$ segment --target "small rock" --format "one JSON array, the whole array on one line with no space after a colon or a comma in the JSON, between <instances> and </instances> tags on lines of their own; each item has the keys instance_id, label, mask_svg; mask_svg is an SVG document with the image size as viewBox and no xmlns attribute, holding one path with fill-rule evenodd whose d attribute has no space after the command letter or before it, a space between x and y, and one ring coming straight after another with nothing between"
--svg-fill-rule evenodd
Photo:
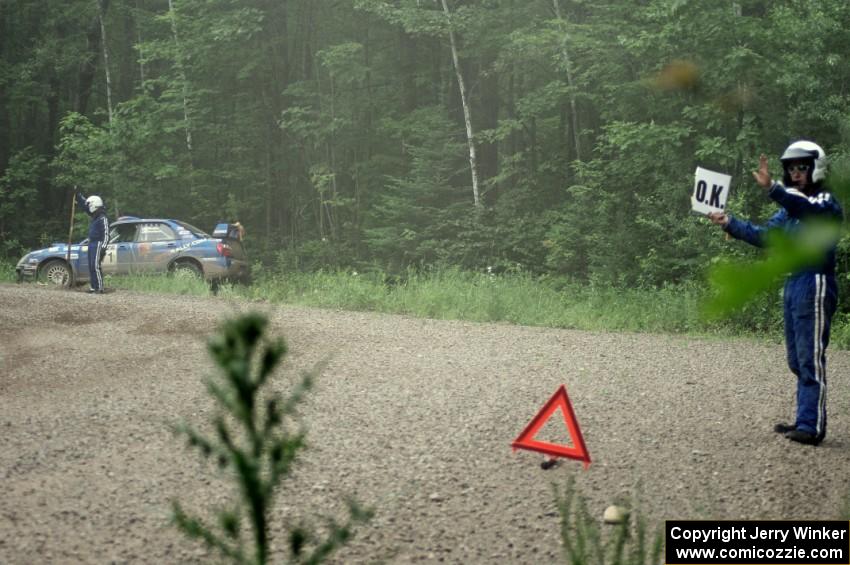
<instances>
[{"instance_id":1,"label":"small rock","mask_svg":"<svg viewBox=\"0 0 850 565\"><path fill-rule=\"evenodd\" d=\"M432 502L441 502L443 501L443 497L438 493L433 493L429 496L429 500Z\"/></svg>"},{"instance_id":2,"label":"small rock","mask_svg":"<svg viewBox=\"0 0 850 565\"><path fill-rule=\"evenodd\" d=\"M607 524L619 524L624 522L628 516L628 512L622 507L615 505L611 505L604 510L603 521Z\"/></svg>"}]
</instances>

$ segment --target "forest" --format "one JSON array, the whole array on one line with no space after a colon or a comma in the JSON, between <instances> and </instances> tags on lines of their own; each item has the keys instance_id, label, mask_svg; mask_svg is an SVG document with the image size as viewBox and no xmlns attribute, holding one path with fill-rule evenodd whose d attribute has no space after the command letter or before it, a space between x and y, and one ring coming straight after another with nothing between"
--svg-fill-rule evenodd
<instances>
[{"instance_id":1,"label":"forest","mask_svg":"<svg viewBox=\"0 0 850 565\"><path fill-rule=\"evenodd\" d=\"M721 231L689 210L696 166L732 175L731 212L762 221L776 208L750 177L762 152L778 172L780 153L794 139L812 139L824 147L832 163L850 159L850 3L829 0L0 0L0 257L16 260L22 251L67 236L73 189L104 196L111 219L123 215L178 218L210 231L218 221L240 221L247 229L246 245L258 265L287 272L343 268L394 274L437 266L488 272L520 272L612 287L657 288L702 280L717 259L756 256L745 244L725 240ZM839 255L841 285L847 289L850 245L844 236ZM82 239L85 222L81 214L76 234Z\"/></svg>"}]
</instances>

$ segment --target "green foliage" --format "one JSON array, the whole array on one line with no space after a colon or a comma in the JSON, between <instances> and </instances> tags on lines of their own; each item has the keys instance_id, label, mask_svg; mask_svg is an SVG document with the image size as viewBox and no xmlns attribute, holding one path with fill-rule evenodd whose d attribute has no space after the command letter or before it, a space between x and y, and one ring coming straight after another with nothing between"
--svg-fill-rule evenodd
<instances>
[{"instance_id":1,"label":"green foliage","mask_svg":"<svg viewBox=\"0 0 850 565\"><path fill-rule=\"evenodd\" d=\"M837 348L846 350L850 348L850 314L846 313L838 313L833 319L830 340L830 345Z\"/></svg>"},{"instance_id":2,"label":"green foliage","mask_svg":"<svg viewBox=\"0 0 850 565\"><path fill-rule=\"evenodd\" d=\"M444 15L440 12L438 7L413 0L405 0L394 5L384 0L355 0L354 4L357 9L371 12L392 24L399 25L408 33L415 35L439 36L447 33Z\"/></svg>"},{"instance_id":3,"label":"green foliage","mask_svg":"<svg viewBox=\"0 0 850 565\"><path fill-rule=\"evenodd\" d=\"M0 282L11 282L16 280L15 264L10 262L5 261L0 258Z\"/></svg>"},{"instance_id":4,"label":"green foliage","mask_svg":"<svg viewBox=\"0 0 850 565\"><path fill-rule=\"evenodd\" d=\"M23 233L38 228L33 212L37 209L38 187L46 167L45 159L31 147L27 147L12 156L7 167L0 178L0 257L17 255L23 251L20 238Z\"/></svg>"},{"instance_id":5,"label":"green foliage","mask_svg":"<svg viewBox=\"0 0 850 565\"><path fill-rule=\"evenodd\" d=\"M606 128L597 150L600 158L577 165L580 183L567 188L568 200L563 206L547 237L547 265L555 271L606 283L652 285L683 280L693 275L718 247L705 229L698 229L696 220L689 213L689 190L692 167L683 171L680 164L694 151L688 141L692 131L687 127L634 123L615 123Z\"/></svg>"},{"instance_id":6,"label":"green foliage","mask_svg":"<svg viewBox=\"0 0 850 565\"><path fill-rule=\"evenodd\" d=\"M57 172L56 181L59 186L68 188L76 186L85 194L100 194L107 201L112 194L112 172L118 167L114 155L112 138L108 129L97 126L86 117L76 113L70 113L62 119L60 126L60 134L59 153L52 165Z\"/></svg>"},{"instance_id":7,"label":"green foliage","mask_svg":"<svg viewBox=\"0 0 850 565\"><path fill-rule=\"evenodd\" d=\"M248 228L251 257L270 265L279 261L295 269L375 268L400 274L410 266L515 269L598 285L656 287L702 280L711 260L751 258L753 253L725 243L705 223L688 214L688 198L694 166L700 165L733 175L731 210L745 217L760 217L768 208L748 177L760 152L776 157L792 138L816 139L832 157L850 154L850 66L841 64L850 55L850 6L839 2L620 2L545 0L447 0L473 119L484 210L473 210L464 121L441 3L414 0L335 2L311 0L241 1L108 2L102 38L96 2L15 0L0 7L4 28L0 66L0 182L0 254L11 256L43 239L64 239L71 186L106 196L110 213L173 217L207 228L224 219L238 219ZM104 48L108 51L113 112L107 114ZM839 249L844 274L850 255L846 236ZM840 278L842 292L850 290L850 279Z\"/></svg>"},{"instance_id":8,"label":"green foliage","mask_svg":"<svg viewBox=\"0 0 850 565\"><path fill-rule=\"evenodd\" d=\"M573 565L586 565L592 563L603 565L609 564L626 565L651 565L663 562L663 533L657 530L648 540L646 522L638 515L633 529L630 525L632 513L627 514L627 518L622 523L612 526L613 530L610 534L600 531L597 521L589 512L585 501L581 495L576 493L574 479L571 478L563 490L554 487L555 497L560 516L561 532L565 561Z\"/></svg>"},{"instance_id":9,"label":"green foliage","mask_svg":"<svg viewBox=\"0 0 850 565\"><path fill-rule=\"evenodd\" d=\"M216 402L219 411L212 419L213 437L206 436L184 423L174 430L188 439L189 446L198 449L202 455L230 473L238 487L239 497L232 508L218 511L218 532L202 520L186 513L178 502L173 502L174 522L188 537L201 540L235 563L263 564L269 561L271 546L268 521L280 483L292 471L298 452L305 448L305 431L291 429L290 421L296 416L296 408L313 385L314 374L304 374L287 398L268 391L269 380L288 351L282 339L270 342L263 337L268 321L260 314L248 314L226 322L221 332L209 342L210 353L223 374L221 378L207 380L207 389ZM372 514L350 501L348 521L342 525L331 519L328 525L329 533L323 538L314 534L304 525L289 527L289 556L293 563L318 563L327 558L333 550L350 539L355 523L368 520ZM249 534L243 533L243 520L248 522Z\"/></svg>"},{"instance_id":10,"label":"green foliage","mask_svg":"<svg viewBox=\"0 0 850 565\"><path fill-rule=\"evenodd\" d=\"M463 143L453 130L452 125L439 107L420 109L401 120L386 121L385 129L402 143L405 153L411 157L412 165L407 176L389 178L383 193L376 198L374 217L365 232L365 241L380 255L393 271L399 271L412 264L436 262L444 258L441 254L444 244L458 234L459 225L475 213L468 205L472 194L453 186L451 180L463 171Z\"/></svg>"}]
</instances>

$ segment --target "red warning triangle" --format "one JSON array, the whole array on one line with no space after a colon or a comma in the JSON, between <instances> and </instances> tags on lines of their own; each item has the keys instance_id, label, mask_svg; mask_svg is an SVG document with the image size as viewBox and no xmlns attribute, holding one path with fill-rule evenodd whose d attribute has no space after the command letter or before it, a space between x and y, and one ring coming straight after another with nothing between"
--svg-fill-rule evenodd
<instances>
[{"instance_id":1,"label":"red warning triangle","mask_svg":"<svg viewBox=\"0 0 850 565\"><path fill-rule=\"evenodd\" d=\"M524 449L541 452L548 455L576 459L584 462L585 469L589 466L591 461L571 404L566 392L565 386L561 385L558 389L512 444L513 449ZM551 443L534 439L536 435L559 407L561 409L570 438L573 447Z\"/></svg>"}]
</instances>

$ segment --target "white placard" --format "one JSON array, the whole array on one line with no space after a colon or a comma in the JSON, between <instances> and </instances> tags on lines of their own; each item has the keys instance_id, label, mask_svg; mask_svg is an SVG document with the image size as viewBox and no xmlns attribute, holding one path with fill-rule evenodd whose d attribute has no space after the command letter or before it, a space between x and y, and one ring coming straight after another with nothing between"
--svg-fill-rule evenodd
<instances>
[{"instance_id":1,"label":"white placard","mask_svg":"<svg viewBox=\"0 0 850 565\"><path fill-rule=\"evenodd\" d=\"M695 174L694 190L691 197L692 210L702 214L707 214L711 212L724 211L729 193L731 182L731 176L698 167L697 168Z\"/></svg>"}]
</instances>

